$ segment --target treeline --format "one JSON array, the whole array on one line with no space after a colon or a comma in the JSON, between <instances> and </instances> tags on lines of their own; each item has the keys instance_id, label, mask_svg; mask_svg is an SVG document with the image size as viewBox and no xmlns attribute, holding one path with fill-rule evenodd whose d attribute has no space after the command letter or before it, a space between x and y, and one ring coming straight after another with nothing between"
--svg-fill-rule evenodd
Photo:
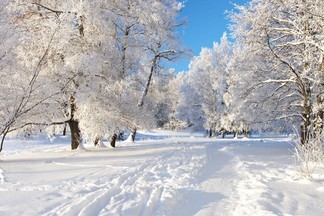
<instances>
[{"instance_id":1,"label":"treeline","mask_svg":"<svg viewBox=\"0 0 324 216\"><path fill-rule=\"evenodd\" d=\"M2 150L4 138L10 133L20 134L25 131L30 132L44 130L50 126L62 127L68 126L71 136L71 148L76 149L83 139L92 140L97 144L100 139L113 137L114 142L116 130L127 128L135 134L136 129L143 128L156 127L158 120L160 98L154 92L155 85L159 85L162 74L169 74L163 67L163 61L173 61L186 53L177 37L177 31L184 23L179 14L184 4L174 0L147 0L143 1L131 0L94 1L86 0L60 0L56 1L48 0L5 0L0 2L0 27L1 31L0 40L0 75L1 79L0 92L0 134L2 138L0 151Z\"/></svg>"},{"instance_id":2,"label":"treeline","mask_svg":"<svg viewBox=\"0 0 324 216\"><path fill-rule=\"evenodd\" d=\"M116 131L126 128L132 132L134 137L137 129L160 127L175 129L191 127L196 130L205 129L214 132L230 131L235 133L259 130L296 131L303 146L323 144L324 77L324 17L322 13L324 2L320 0L305 1L293 0L282 1L252 0L244 6L236 6L235 10L227 14L231 21L230 30L230 38L225 32L219 43L214 43L213 48L203 48L199 56L192 58L188 72L179 73L163 69L163 61L173 61L188 53L180 45L176 32L184 23L179 14L184 5L174 0L152 0L138 1L134 0L92 1L63 1L35 0L24 1L4 0L0 9L1 15L0 56L1 90L0 133L3 141L8 133L20 133L24 130L37 130L50 126L69 126L72 139L71 145L73 149L77 148L82 139L93 140L96 144L103 138L116 137Z\"/></svg>"},{"instance_id":3,"label":"treeline","mask_svg":"<svg viewBox=\"0 0 324 216\"><path fill-rule=\"evenodd\" d=\"M173 125L187 124L197 129L205 128L210 131L231 131L235 133L254 130L276 131L293 131L299 134L301 145L323 145L324 75L324 18L323 14L324 2L319 0L306 1L292 0L285 1L253 0L244 6L236 6L235 11L229 13L231 36L235 42L229 42L227 34L223 35L220 43L215 43L212 48L204 48L199 55L191 60L188 73L178 75L182 81L179 98Z\"/></svg>"}]
</instances>

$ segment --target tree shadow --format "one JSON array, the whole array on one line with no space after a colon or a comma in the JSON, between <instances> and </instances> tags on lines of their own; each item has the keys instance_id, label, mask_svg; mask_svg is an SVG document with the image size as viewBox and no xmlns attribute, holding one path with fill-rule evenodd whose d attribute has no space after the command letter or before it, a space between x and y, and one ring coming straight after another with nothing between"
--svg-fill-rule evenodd
<instances>
[{"instance_id":1,"label":"tree shadow","mask_svg":"<svg viewBox=\"0 0 324 216\"><path fill-rule=\"evenodd\" d=\"M180 216L191 215L195 215L202 210L207 208L211 206L215 206L215 203L217 203L227 197L223 195L223 194L215 192L206 192L197 190L193 190L185 189L187 190L183 191L184 195L184 202L183 200L184 207L182 208L177 207L176 210L176 215Z\"/></svg>"}]
</instances>

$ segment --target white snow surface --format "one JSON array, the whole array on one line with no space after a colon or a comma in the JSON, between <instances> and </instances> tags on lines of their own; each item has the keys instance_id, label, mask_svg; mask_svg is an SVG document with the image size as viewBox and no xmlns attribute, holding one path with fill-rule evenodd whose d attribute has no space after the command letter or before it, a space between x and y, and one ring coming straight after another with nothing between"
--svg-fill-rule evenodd
<instances>
[{"instance_id":1,"label":"white snow surface","mask_svg":"<svg viewBox=\"0 0 324 216\"><path fill-rule=\"evenodd\" d=\"M173 215L179 216L202 215L324 215L324 166L317 165L313 179L305 179L298 175L291 155L292 145L288 137L258 137L246 139L219 138L215 139L205 138L202 134L153 130L155 131L138 132L136 143L118 142L115 149L107 147L94 147L90 144L84 144L84 149L70 151L69 137L59 137L49 140L41 136L25 140L11 139L6 142L0 158L0 216L28 215L85 215L124 215L128 216Z\"/></svg>"}]
</instances>

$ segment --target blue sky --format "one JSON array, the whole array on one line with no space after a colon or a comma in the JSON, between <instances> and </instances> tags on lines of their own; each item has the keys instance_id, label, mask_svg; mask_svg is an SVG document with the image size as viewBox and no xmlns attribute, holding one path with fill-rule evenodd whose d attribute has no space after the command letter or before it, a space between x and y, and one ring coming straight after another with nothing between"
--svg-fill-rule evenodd
<instances>
[{"instance_id":1,"label":"blue sky","mask_svg":"<svg viewBox=\"0 0 324 216\"><path fill-rule=\"evenodd\" d=\"M227 31L228 33L227 27L229 23L226 17L225 10L231 11L235 7L230 3L235 3L241 5L246 4L247 0L186 0L185 7L181 13L181 16L186 18L187 22L186 26L179 32L179 36L182 41L184 46L192 50L192 56L188 59L176 62L171 64L170 67L174 67L177 72L183 71L187 71L189 62L191 57L194 56L199 55L202 47L212 47L214 41L219 42L223 32Z\"/></svg>"}]
</instances>

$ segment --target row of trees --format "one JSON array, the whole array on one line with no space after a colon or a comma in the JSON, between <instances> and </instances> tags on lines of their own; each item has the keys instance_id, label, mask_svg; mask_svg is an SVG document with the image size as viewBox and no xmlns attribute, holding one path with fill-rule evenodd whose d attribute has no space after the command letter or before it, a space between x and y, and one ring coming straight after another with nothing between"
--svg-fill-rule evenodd
<instances>
[{"instance_id":1,"label":"row of trees","mask_svg":"<svg viewBox=\"0 0 324 216\"><path fill-rule=\"evenodd\" d=\"M265 111L266 118L291 120L292 124L295 122L301 122L300 131L301 143L307 143L311 139L322 133L323 128L324 72L324 52L323 48L324 36L324 18L321 12L324 6L323 1L314 0L310 1L303 0L303 1L292 0L286 1L278 1L256 0L250 2L247 7L238 7L240 12L231 16L234 23L232 29L237 40L241 47L241 51L247 55L244 59L251 60L255 69L246 70L247 74L247 80L250 84L250 91L256 92L254 98L262 100L262 103L257 104L258 108Z\"/></svg>"},{"instance_id":2,"label":"row of trees","mask_svg":"<svg viewBox=\"0 0 324 216\"><path fill-rule=\"evenodd\" d=\"M229 131L246 131L254 129L288 130L288 126L299 132L302 145L312 143L315 137L323 137L324 81L324 17L322 11L324 7L324 2L319 0L306 1L292 0L285 1L275 0L253 0L244 6L236 6L236 11L229 14L229 18L232 22L230 29L236 42L230 43L225 33L219 44L215 43L213 48L203 48L199 56L192 58L188 73L179 75L183 77L183 84L181 88L182 97L178 101L177 116L179 120L188 122L198 128L217 129L225 129Z\"/></svg>"},{"instance_id":3,"label":"row of trees","mask_svg":"<svg viewBox=\"0 0 324 216\"><path fill-rule=\"evenodd\" d=\"M2 143L7 134L15 131L19 132L27 127L36 128L51 125L69 125L72 137L72 149L77 148L83 138L97 142L102 138L113 136L118 128L127 128L135 134L137 128L149 128L155 126L164 126L172 129L190 127L212 131L224 130L237 132L255 129L274 130L290 130L294 128L299 131L302 145L312 143L314 139L323 139L324 62L324 18L321 11L324 6L323 1L291 0L285 1L253 0L244 6L236 6L236 11L228 15L232 22L230 29L235 42L230 42L226 33L222 37L220 43L214 43L213 48L203 48L200 54L192 59L187 73L162 70L163 60L172 61L187 53L180 46L175 32L183 23L178 16L184 4L171 0L122 0L104 1L70 0L66 1L32 0L24 1L2 0L0 10L1 33L0 38L1 107L0 111Z\"/></svg>"},{"instance_id":4,"label":"row of trees","mask_svg":"<svg viewBox=\"0 0 324 216\"><path fill-rule=\"evenodd\" d=\"M231 45L227 38L227 34L224 34L220 44L214 43L213 49L203 48L199 56L193 58L189 66L189 70L188 74L183 74L183 84L181 87L181 99L178 104L179 118L182 121L186 121L196 129L200 129L205 128L214 132L217 129L221 129L226 122L225 117L227 113L224 97L224 94L227 92L229 77L226 71L228 62L230 58L232 51Z\"/></svg>"},{"instance_id":5,"label":"row of trees","mask_svg":"<svg viewBox=\"0 0 324 216\"><path fill-rule=\"evenodd\" d=\"M26 128L38 130L50 125L68 125L71 132L71 146L73 150L79 146L82 138L97 142L102 138L113 136L118 128L127 128L136 133L136 128L146 127L157 124L155 117L160 111L158 104L158 98L152 92L150 86L154 85L154 77L161 71L164 60L172 61L181 56L185 53L176 36L176 30L183 24L178 15L184 5L174 0L120 0L116 1L64 0L53 1L49 0L0 0L0 25L1 30L0 41L0 67L1 87L0 135L2 136L1 149L6 135L15 131L19 133Z\"/></svg>"}]
</instances>

